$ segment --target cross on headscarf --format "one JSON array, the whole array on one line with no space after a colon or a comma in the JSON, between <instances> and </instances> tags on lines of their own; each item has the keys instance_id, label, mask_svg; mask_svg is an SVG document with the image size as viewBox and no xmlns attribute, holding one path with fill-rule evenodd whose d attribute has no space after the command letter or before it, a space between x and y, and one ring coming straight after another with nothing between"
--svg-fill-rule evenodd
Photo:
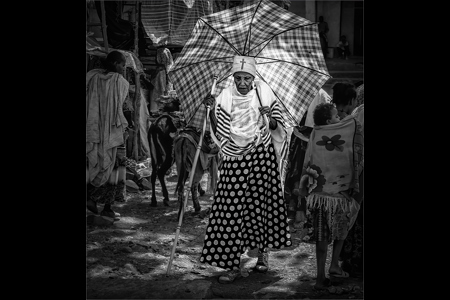
<instances>
[{"instance_id":1,"label":"cross on headscarf","mask_svg":"<svg viewBox=\"0 0 450 300\"><path fill-rule=\"evenodd\" d=\"M254 76L256 75L256 61L254 57L246 56L241 56L237 55L233 57L233 65L231 71L232 75L236 72L246 72Z\"/></svg>"},{"instance_id":2,"label":"cross on headscarf","mask_svg":"<svg viewBox=\"0 0 450 300\"><path fill-rule=\"evenodd\" d=\"M244 59L242 59L241 64L242 62L241 71L243 68L245 63L246 63Z\"/></svg>"}]
</instances>

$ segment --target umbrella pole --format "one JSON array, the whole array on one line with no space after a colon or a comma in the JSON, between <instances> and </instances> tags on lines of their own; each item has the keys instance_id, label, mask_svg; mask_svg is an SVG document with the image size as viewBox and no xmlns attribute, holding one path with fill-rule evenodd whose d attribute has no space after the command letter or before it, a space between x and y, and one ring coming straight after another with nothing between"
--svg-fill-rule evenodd
<instances>
[{"instance_id":1,"label":"umbrella pole","mask_svg":"<svg viewBox=\"0 0 450 300\"><path fill-rule=\"evenodd\" d=\"M206 128L207 121L209 118L210 107L207 105L206 112L206 116L203 123L203 128L200 137L199 143L198 143L192 167L190 172L188 186L185 192L182 208L180 212L179 221L176 229L176 233L172 249L171 254L166 273L168 275L170 274L172 263L174 256L179 236L180 230L182 224L184 212L187 204L189 195L192 185L195 170L200 152L201 147L204 135ZM216 86L217 76L215 74L211 93L213 96Z\"/></svg>"},{"instance_id":2,"label":"umbrella pole","mask_svg":"<svg viewBox=\"0 0 450 300\"><path fill-rule=\"evenodd\" d=\"M265 132L264 133L269 130L269 121L267 115L263 115L263 118L265 122L266 126ZM263 105L260 98L259 94L256 87L255 86L255 90L261 107L262 105L263 107Z\"/></svg>"}]
</instances>

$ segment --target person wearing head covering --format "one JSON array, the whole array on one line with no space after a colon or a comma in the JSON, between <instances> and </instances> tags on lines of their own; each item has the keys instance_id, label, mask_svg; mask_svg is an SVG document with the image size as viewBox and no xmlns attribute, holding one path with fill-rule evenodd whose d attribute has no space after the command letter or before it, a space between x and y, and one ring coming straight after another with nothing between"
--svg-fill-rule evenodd
<instances>
[{"instance_id":1,"label":"person wearing head covering","mask_svg":"<svg viewBox=\"0 0 450 300\"><path fill-rule=\"evenodd\" d=\"M361 128L363 136L364 134L364 84L360 84L356 89L357 96L356 97L356 103L355 108L352 112L351 114L355 116L357 120L361 123Z\"/></svg>"},{"instance_id":2,"label":"person wearing head covering","mask_svg":"<svg viewBox=\"0 0 450 300\"><path fill-rule=\"evenodd\" d=\"M342 269L339 263L339 258L344 242L358 215L360 204L355 196L360 190L360 175L364 168L364 138L361 132L361 125L351 113L356 99L356 92L353 85L349 83L336 83L333 87L333 97L331 103L323 103L316 106L313 114L314 126L309 138L302 170L299 188L300 194L306 198L306 206L312 217L314 236L316 247L317 278L314 288L322 290L327 288L331 283L330 278L326 278L325 272L327 253L330 244L332 243L331 259L328 270L329 277L349 277L349 273Z\"/></svg>"},{"instance_id":3,"label":"person wearing head covering","mask_svg":"<svg viewBox=\"0 0 450 300\"><path fill-rule=\"evenodd\" d=\"M360 203L360 209L354 225L350 230L344 242L340 255L341 266L343 270L349 273L353 277L358 277L362 276L363 270L363 257L364 253L363 242L364 220L364 169L359 176L359 182L360 184L358 193L354 195L354 199ZM356 88L357 96L356 95L357 107L352 111L351 115L361 124L361 132L364 137L364 83Z\"/></svg>"},{"instance_id":4,"label":"person wearing head covering","mask_svg":"<svg viewBox=\"0 0 450 300\"><path fill-rule=\"evenodd\" d=\"M151 80L151 83L154 87L151 92L150 97L150 111L157 111L159 107L166 99L170 99L168 92L173 90L173 85L170 81L167 74L174 62L170 49L163 47L157 49L156 57L156 61L159 65L155 72L156 73L155 77Z\"/></svg>"},{"instance_id":5,"label":"person wearing head covering","mask_svg":"<svg viewBox=\"0 0 450 300\"><path fill-rule=\"evenodd\" d=\"M362 83L356 87L356 94L357 92L356 103L356 107L360 106L360 105L364 104L364 83ZM356 86L356 84L354 85Z\"/></svg>"},{"instance_id":6,"label":"person wearing head covering","mask_svg":"<svg viewBox=\"0 0 450 300\"><path fill-rule=\"evenodd\" d=\"M299 126L294 127L291 137L288 155L286 171L286 178L284 184L284 194L285 200L288 205L288 217L293 220L293 225L294 229L302 230L309 226L306 222L308 221L306 217L306 199L299 194L299 187L300 177L310 134L314 126L313 115L314 109L318 104L331 102L331 98L325 90L320 89L310 104L307 111L303 116Z\"/></svg>"},{"instance_id":7,"label":"person wearing head covering","mask_svg":"<svg viewBox=\"0 0 450 300\"><path fill-rule=\"evenodd\" d=\"M86 173L87 195L87 209L98 215L97 204L105 204L101 215L117 219L118 214L113 211L111 207L115 200L123 200L124 196L125 160L125 131L128 124L122 110L123 104L128 94L129 82L122 76L126 62L125 56L120 51L111 51L107 56L105 62L106 68L90 70L86 75Z\"/></svg>"},{"instance_id":8,"label":"person wearing head covering","mask_svg":"<svg viewBox=\"0 0 450 300\"><path fill-rule=\"evenodd\" d=\"M256 72L256 61L254 57L242 56L234 56L232 70L233 84L227 87L215 98L210 95L204 99L204 104L210 107L211 135L220 148L223 158L205 237L200 261L215 266L226 269L227 273L219 277L219 283L230 283L240 276L240 256L248 249L258 249L258 259L254 269L258 272L267 272L269 265L269 248L277 249L292 246L280 177L280 162L284 159L287 150L286 139L286 130L277 99L270 87L260 80L255 80Z\"/></svg>"}]
</instances>

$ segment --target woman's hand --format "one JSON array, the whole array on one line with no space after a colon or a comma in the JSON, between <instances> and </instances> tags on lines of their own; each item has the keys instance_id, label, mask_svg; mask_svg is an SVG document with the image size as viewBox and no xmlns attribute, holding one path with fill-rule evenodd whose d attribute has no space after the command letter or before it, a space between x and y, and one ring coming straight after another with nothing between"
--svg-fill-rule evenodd
<instances>
[{"instance_id":1,"label":"woman's hand","mask_svg":"<svg viewBox=\"0 0 450 300\"><path fill-rule=\"evenodd\" d=\"M203 103L206 106L210 106L208 107L213 108L215 104L215 100L214 96L213 96L210 94L204 98Z\"/></svg>"},{"instance_id":2,"label":"woman's hand","mask_svg":"<svg viewBox=\"0 0 450 300\"><path fill-rule=\"evenodd\" d=\"M259 110L262 116L263 115L268 115L269 118L270 116L270 107L268 106L261 106L260 105Z\"/></svg>"},{"instance_id":3,"label":"woman's hand","mask_svg":"<svg viewBox=\"0 0 450 300\"><path fill-rule=\"evenodd\" d=\"M270 129L273 130L275 130L277 126L277 121L271 117L270 108L269 106L262 106L258 108L262 116L267 115L268 117L269 124L268 124Z\"/></svg>"}]
</instances>

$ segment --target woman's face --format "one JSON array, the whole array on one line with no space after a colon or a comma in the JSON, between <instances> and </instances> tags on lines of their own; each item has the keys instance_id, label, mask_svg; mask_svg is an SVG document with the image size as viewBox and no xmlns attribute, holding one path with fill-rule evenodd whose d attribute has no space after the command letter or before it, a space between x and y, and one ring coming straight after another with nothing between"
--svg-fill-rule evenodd
<instances>
[{"instance_id":1,"label":"woman's face","mask_svg":"<svg viewBox=\"0 0 450 300\"><path fill-rule=\"evenodd\" d=\"M235 72L233 76L236 87L241 94L245 95L250 91L252 87L252 83L254 79L254 76L246 72Z\"/></svg>"}]
</instances>

